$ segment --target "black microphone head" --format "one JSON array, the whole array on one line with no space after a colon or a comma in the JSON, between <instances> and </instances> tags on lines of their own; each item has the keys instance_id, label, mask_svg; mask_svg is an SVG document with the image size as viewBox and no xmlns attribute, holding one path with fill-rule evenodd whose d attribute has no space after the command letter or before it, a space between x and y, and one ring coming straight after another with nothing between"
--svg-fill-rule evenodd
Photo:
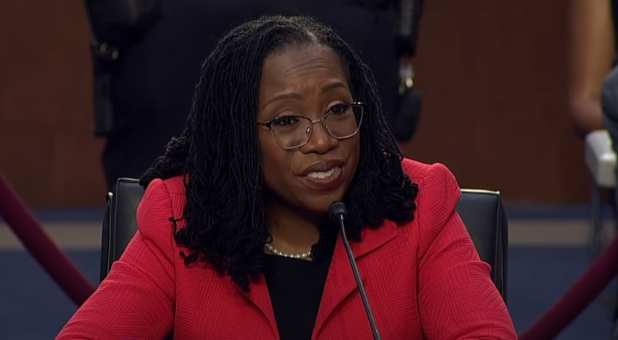
<instances>
[{"instance_id":1,"label":"black microphone head","mask_svg":"<svg viewBox=\"0 0 618 340\"><path fill-rule=\"evenodd\" d=\"M339 221L340 216L345 216L347 212L346 207L344 203L340 201L336 201L332 203L331 204L328 209L329 217L334 221Z\"/></svg>"}]
</instances>

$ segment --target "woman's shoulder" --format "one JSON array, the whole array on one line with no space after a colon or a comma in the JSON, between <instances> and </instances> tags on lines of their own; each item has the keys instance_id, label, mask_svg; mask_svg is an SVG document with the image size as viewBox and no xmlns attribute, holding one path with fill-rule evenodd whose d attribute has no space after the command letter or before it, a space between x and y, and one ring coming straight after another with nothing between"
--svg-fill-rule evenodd
<instances>
[{"instance_id":1,"label":"woman's shoulder","mask_svg":"<svg viewBox=\"0 0 618 340\"><path fill-rule=\"evenodd\" d=\"M455 208L460 196L459 186L452 172L444 165L440 163L427 164L406 158L402 162L402 167L407 176L418 186L418 193L416 198L417 210L421 219L430 218L434 222L444 220Z\"/></svg>"},{"instance_id":2,"label":"woman's shoulder","mask_svg":"<svg viewBox=\"0 0 618 340\"><path fill-rule=\"evenodd\" d=\"M447 225L447 221L451 218L456 209L460 196L460 191L456 179L449 169L444 165L439 163L431 164L426 164L409 159L404 159L402 163L402 167L404 171L412 181L418 185L418 193L416 199L416 204L415 219L418 223L420 236L419 243L419 254L425 254L435 239Z\"/></svg>"},{"instance_id":3,"label":"woman's shoulder","mask_svg":"<svg viewBox=\"0 0 618 340\"><path fill-rule=\"evenodd\" d=\"M185 187L186 178L185 174L176 176L164 179L158 178L153 179L149 184L147 188L154 187L161 187L158 189L164 188L169 194L180 195L184 195L186 186Z\"/></svg>"},{"instance_id":4,"label":"woman's shoulder","mask_svg":"<svg viewBox=\"0 0 618 340\"><path fill-rule=\"evenodd\" d=\"M408 158L404 158L402 161L402 168L411 181L421 186L425 186L428 184L434 184L434 182L444 182L448 185L457 185L455 177L449 169L443 163L435 163L429 164L421 162Z\"/></svg>"},{"instance_id":5,"label":"woman's shoulder","mask_svg":"<svg viewBox=\"0 0 618 340\"><path fill-rule=\"evenodd\" d=\"M138 220L151 220L157 217L161 217L167 220L171 217L178 220L182 218L184 206L186 201L185 190L185 183L184 176L177 176L166 179L155 178L147 186L138 208L137 214Z\"/></svg>"},{"instance_id":6,"label":"woman's shoulder","mask_svg":"<svg viewBox=\"0 0 618 340\"><path fill-rule=\"evenodd\" d=\"M186 176L180 175L164 179L160 178L155 178L150 181L147 186L144 194L143 199L149 198L152 196L179 195L184 196L186 188L185 184L185 180Z\"/></svg>"}]
</instances>

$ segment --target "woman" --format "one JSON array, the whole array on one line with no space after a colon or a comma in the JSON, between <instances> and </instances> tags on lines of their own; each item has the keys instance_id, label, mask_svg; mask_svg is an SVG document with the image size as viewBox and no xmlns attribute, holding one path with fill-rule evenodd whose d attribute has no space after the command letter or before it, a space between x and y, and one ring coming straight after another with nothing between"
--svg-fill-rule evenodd
<instances>
[{"instance_id":1,"label":"woman","mask_svg":"<svg viewBox=\"0 0 618 340\"><path fill-rule=\"evenodd\" d=\"M516 338L505 304L489 278L490 266L481 262L455 208L460 193L455 180L446 167L403 160L383 115L371 72L341 38L328 28L306 17L265 17L237 27L224 37L206 60L195 92L193 109L183 135L171 141L165 153L141 179L148 186L137 213L139 230L99 288L68 322L59 337L160 338L169 333L180 339L208 338L219 339L367 339L372 336L336 226L327 219L329 204L341 200L347 204L347 230L383 339Z\"/></svg>"}]
</instances>

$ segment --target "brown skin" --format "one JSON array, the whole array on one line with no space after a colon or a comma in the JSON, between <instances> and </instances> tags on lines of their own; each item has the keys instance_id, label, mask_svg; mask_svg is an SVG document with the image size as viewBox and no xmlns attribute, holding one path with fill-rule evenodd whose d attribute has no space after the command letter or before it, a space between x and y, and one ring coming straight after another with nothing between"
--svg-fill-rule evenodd
<instances>
[{"instance_id":1,"label":"brown skin","mask_svg":"<svg viewBox=\"0 0 618 340\"><path fill-rule=\"evenodd\" d=\"M300 148L292 150L284 150L278 145L269 129L258 125L259 144L262 157L263 176L268 193L266 199L266 212L274 247L285 252L295 253L308 250L319 238L319 223L326 216L329 205L335 201L342 200L354 177L360 156L360 134L344 140L338 140L327 133L319 123L313 125L313 131L309 142ZM274 52L265 59L260 85L258 121L265 122L275 117L286 114L299 114L307 116L313 120L318 119L334 104L353 101L346 73L341 61L337 54L329 48L315 44L289 46ZM314 188L305 176L308 168L329 161L341 162L343 169L339 183L335 188Z\"/></svg>"},{"instance_id":2,"label":"brown skin","mask_svg":"<svg viewBox=\"0 0 618 340\"><path fill-rule=\"evenodd\" d=\"M614 43L610 1L606 0L572 0L570 10L570 27L571 37L569 67L570 74L569 93L569 109L578 133L583 136L591 131L604 128L603 123L603 116L601 106L601 90L603 80L610 70L614 53Z\"/></svg>"}]
</instances>

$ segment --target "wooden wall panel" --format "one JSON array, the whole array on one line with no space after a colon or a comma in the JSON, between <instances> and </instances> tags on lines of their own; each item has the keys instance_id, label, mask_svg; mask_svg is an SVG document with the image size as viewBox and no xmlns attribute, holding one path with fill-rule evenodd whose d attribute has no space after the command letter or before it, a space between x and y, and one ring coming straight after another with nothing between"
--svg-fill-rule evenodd
<instances>
[{"instance_id":1,"label":"wooden wall panel","mask_svg":"<svg viewBox=\"0 0 618 340\"><path fill-rule=\"evenodd\" d=\"M14 187L27 203L36 208L77 207L91 207L102 206L105 192L100 164L101 141L94 138L92 134L91 81L87 26L82 1L77 0L58 2L31 2L15 0L2 1L0 13L0 29L2 41L0 48L0 64L3 68L0 84L0 172Z\"/></svg>"},{"instance_id":2,"label":"wooden wall panel","mask_svg":"<svg viewBox=\"0 0 618 340\"><path fill-rule=\"evenodd\" d=\"M574 135L567 113L566 82L567 10L565 1L540 1L526 0L514 2L483 0L467 1L445 0L428 0L422 25L417 66L419 84L424 93L424 109L420 129L414 141L403 146L405 153L420 160L444 162L454 171L462 186L501 189L509 201L557 203L583 202L587 200L587 176L583 163L583 145ZM92 136L91 86L87 28L82 1L34 2L7 0L2 3L0 13L0 63L2 70L0 81L0 173L9 179L30 205L38 208L101 206L104 188L100 164L101 141Z\"/></svg>"},{"instance_id":3,"label":"wooden wall panel","mask_svg":"<svg viewBox=\"0 0 618 340\"><path fill-rule=\"evenodd\" d=\"M418 83L424 94L424 110L418 134L412 143L404 145L405 154L426 161L440 161L446 163L457 176L462 186L500 189L509 201L558 203L585 202L588 197L588 179L583 160L583 144L575 135L567 113L567 2L526 0L514 2L483 0L471 1L433 0L426 2L426 11L422 23L417 63Z\"/></svg>"}]
</instances>

